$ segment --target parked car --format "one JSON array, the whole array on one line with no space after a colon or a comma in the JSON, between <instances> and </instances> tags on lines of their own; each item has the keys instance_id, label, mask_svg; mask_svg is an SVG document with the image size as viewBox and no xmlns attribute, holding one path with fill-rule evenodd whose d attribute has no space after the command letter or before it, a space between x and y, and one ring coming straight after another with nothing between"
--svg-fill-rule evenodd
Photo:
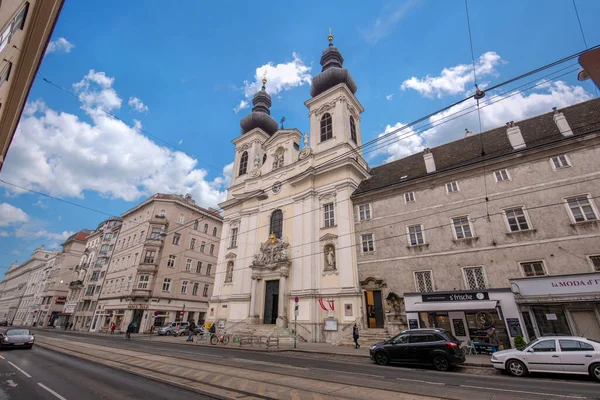
<instances>
[{"instance_id":1,"label":"parked car","mask_svg":"<svg viewBox=\"0 0 600 400\"><path fill-rule=\"evenodd\" d=\"M500 351L493 354L491 362L495 368L506 371L511 375L520 377L526 375L530 372L538 372L589 375L600 383L600 342L595 340L572 336L546 336L538 339L521 349L513 349Z\"/></svg>"},{"instance_id":2,"label":"parked car","mask_svg":"<svg viewBox=\"0 0 600 400\"><path fill-rule=\"evenodd\" d=\"M32 349L34 342L34 335L27 329L9 329L3 332L0 332L0 348L14 348L18 347Z\"/></svg>"},{"instance_id":3,"label":"parked car","mask_svg":"<svg viewBox=\"0 0 600 400\"><path fill-rule=\"evenodd\" d=\"M161 327L157 330L158 335L168 335L166 336L174 335L178 335L185 334L186 330L189 326L189 322L173 322L165 325L166 326Z\"/></svg>"},{"instance_id":4,"label":"parked car","mask_svg":"<svg viewBox=\"0 0 600 400\"><path fill-rule=\"evenodd\" d=\"M7 319L1 319L0 322L0 326L3 326L8 327L9 324Z\"/></svg>"},{"instance_id":5,"label":"parked car","mask_svg":"<svg viewBox=\"0 0 600 400\"><path fill-rule=\"evenodd\" d=\"M414 329L405 331L385 342L378 343L370 347L370 356L373 361L380 365L386 365L389 363L412 364L420 364L431 365L436 369L440 371L445 371L451 369L451 367L464 363L466 358L464 349L460 345L461 342L457 339L449 332L443 329Z\"/></svg>"}]
</instances>

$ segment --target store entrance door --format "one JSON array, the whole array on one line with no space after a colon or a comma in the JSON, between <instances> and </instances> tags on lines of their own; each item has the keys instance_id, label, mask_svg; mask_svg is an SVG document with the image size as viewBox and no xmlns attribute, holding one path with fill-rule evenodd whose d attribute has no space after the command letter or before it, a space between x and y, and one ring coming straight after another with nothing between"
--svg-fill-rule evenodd
<instances>
[{"instance_id":1,"label":"store entrance door","mask_svg":"<svg viewBox=\"0 0 600 400\"><path fill-rule=\"evenodd\" d=\"M594 310L579 310L577 311L570 311L571 315L575 323L575 328L576 330L575 335L584 337L596 340L600 340L600 326Z\"/></svg>"}]
</instances>

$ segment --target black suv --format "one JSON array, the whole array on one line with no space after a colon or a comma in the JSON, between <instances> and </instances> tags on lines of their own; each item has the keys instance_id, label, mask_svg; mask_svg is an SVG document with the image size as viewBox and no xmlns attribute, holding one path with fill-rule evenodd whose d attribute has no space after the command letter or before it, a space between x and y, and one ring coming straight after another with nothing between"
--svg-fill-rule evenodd
<instances>
[{"instance_id":1,"label":"black suv","mask_svg":"<svg viewBox=\"0 0 600 400\"><path fill-rule=\"evenodd\" d=\"M404 331L385 342L378 343L370 347L370 356L377 364L386 365L389 363L422 364L431 365L436 369L440 371L445 371L450 369L451 367L465 362L465 351L460 346L460 341L454 337L451 333L443 329L415 329Z\"/></svg>"}]
</instances>

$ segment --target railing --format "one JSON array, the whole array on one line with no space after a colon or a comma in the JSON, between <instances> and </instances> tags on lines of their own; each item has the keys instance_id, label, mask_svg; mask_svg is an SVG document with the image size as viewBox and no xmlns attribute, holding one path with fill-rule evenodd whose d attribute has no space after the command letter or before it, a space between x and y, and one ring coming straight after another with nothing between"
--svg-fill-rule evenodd
<instances>
[{"instance_id":1,"label":"railing","mask_svg":"<svg viewBox=\"0 0 600 400\"><path fill-rule=\"evenodd\" d=\"M310 338L312 334L312 331L304 326L303 324L295 322L298 327L300 327L305 330L308 334L307 336ZM308 340L296 331L293 333L298 337L305 341L309 341Z\"/></svg>"},{"instance_id":2,"label":"railing","mask_svg":"<svg viewBox=\"0 0 600 400\"><path fill-rule=\"evenodd\" d=\"M233 328L236 327L241 324L245 324L247 322L245 321L239 321L227 327L226 325L226 330L228 331L232 331Z\"/></svg>"},{"instance_id":3,"label":"railing","mask_svg":"<svg viewBox=\"0 0 600 400\"><path fill-rule=\"evenodd\" d=\"M357 321L362 319L362 316L358 316L360 317L357 317L354 321L347 325L341 328L341 331L344 331L348 329L349 327L354 325Z\"/></svg>"}]
</instances>

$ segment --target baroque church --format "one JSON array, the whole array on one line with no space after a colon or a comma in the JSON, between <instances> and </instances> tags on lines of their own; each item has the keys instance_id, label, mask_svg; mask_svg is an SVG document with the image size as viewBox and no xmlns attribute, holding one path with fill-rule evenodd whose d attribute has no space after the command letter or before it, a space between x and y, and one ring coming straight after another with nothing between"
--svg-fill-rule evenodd
<instances>
[{"instance_id":1,"label":"baroque church","mask_svg":"<svg viewBox=\"0 0 600 400\"><path fill-rule=\"evenodd\" d=\"M352 194L361 182L369 177L368 166L362 155L360 118L363 108L355 95L358 86L343 65L342 53L332 44L332 34L320 61L323 71L314 77L310 92L311 98L305 102L310 120L310 132L302 134L298 129L279 129L277 123L270 115L271 97L266 90L267 80L263 77L263 87L254 95L252 112L240 121L241 135L233 140L235 155L232 180L225 201L219 205L224 211L224 224L213 295L210 302L208 320L214 321L231 333L262 325L291 329L296 317L298 334L305 340L317 342L336 342L352 333L345 328L360 320L362 313L362 296L357 269Z\"/></svg>"}]
</instances>

